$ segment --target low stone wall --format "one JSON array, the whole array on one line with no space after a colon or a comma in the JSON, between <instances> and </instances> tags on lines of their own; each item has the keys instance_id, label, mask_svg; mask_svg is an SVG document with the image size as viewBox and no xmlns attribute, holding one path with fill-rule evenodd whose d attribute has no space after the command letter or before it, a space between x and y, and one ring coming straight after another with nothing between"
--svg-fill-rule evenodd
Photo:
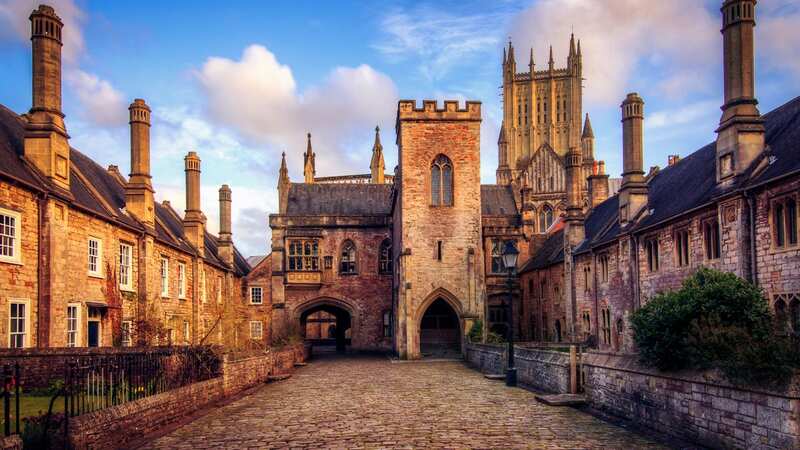
<instances>
[{"instance_id":1,"label":"low stone wall","mask_svg":"<svg viewBox=\"0 0 800 450\"><path fill-rule=\"evenodd\" d=\"M124 447L171 423L175 422L207 406L267 380L269 376L277 373L286 374L291 373L295 363L305 361L305 351L302 344L267 353L234 360L228 357L223 358L222 375L213 379L189 385L160 394L133 401L87 414L70 419L69 428L70 441L75 449L110 449Z\"/></svg>"},{"instance_id":2,"label":"low stone wall","mask_svg":"<svg viewBox=\"0 0 800 450\"><path fill-rule=\"evenodd\" d=\"M584 389L591 407L599 411L623 418L665 434L714 448L800 449L800 398L795 390L784 394L772 392L743 389L693 373L667 374L641 367L635 356L624 356L589 352L583 357Z\"/></svg>"},{"instance_id":3,"label":"low stone wall","mask_svg":"<svg viewBox=\"0 0 800 450\"><path fill-rule=\"evenodd\" d=\"M689 373L665 374L639 365L636 355L620 355L591 352L582 354L581 365L584 392L591 409L629 421L638 426L651 429L665 435L713 448L800 449L800 391L796 382L786 393L736 387L708 374ZM569 354L555 351L515 347L515 358L519 382L535 390L566 394L569 387ZM502 374L505 367L505 347L496 345L467 344L466 360L469 365L485 373Z\"/></svg>"},{"instance_id":4,"label":"low stone wall","mask_svg":"<svg viewBox=\"0 0 800 450\"><path fill-rule=\"evenodd\" d=\"M0 437L0 450L22 450L23 446L22 440L20 439L19 435L14 435L6 437Z\"/></svg>"},{"instance_id":5,"label":"low stone wall","mask_svg":"<svg viewBox=\"0 0 800 450\"><path fill-rule=\"evenodd\" d=\"M569 354L551 350L515 347L515 363L519 383L534 390L551 393L567 393L569 388ZM468 364L484 373L504 374L506 366L506 346L489 344L467 344L466 359Z\"/></svg>"}]
</instances>

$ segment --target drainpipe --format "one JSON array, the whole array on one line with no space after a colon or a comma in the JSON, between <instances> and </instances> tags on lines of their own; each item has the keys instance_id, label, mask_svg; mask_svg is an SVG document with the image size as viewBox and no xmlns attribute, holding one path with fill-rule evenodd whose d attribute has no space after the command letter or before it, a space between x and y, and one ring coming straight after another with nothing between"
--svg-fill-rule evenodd
<instances>
[{"instance_id":1,"label":"drainpipe","mask_svg":"<svg viewBox=\"0 0 800 450\"><path fill-rule=\"evenodd\" d=\"M42 238L45 236L46 229L47 215L46 210L49 197L48 193L44 192L39 197L37 201L38 213L37 247L38 251L37 278L37 338L36 347L40 348L49 347L50 295L49 289L50 283L46 281L49 271L50 256L49 241L49 233L46 240ZM48 248L45 250L42 244L46 244ZM44 270L47 263L48 271Z\"/></svg>"},{"instance_id":2,"label":"drainpipe","mask_svg":"<svg viewBox=\"0 0 800 450\"><path fill-rule=\"evenodd\" d=\"M758 286L756 247L756 235L755 212L755 198L751 192L745 191L745 195L748 205L749 227L749 249L750 275L749 273L750 280L754 285Z\"/></svg>"},{"instance_id":3,"label":"drainpipe","mask_svg":"<svg viewBox=\"0 0 800 450\"><path fill-rule=\"evenodd\" d=\"M632 256L634 267L633 274L634 280L634 310L638 310L641 306L640 285L640 270L638 260L638 236L631 234L632 244Z\"/></svg>"},{"instance_id":4,"label":"drainpipe","mask_svg":"<svg viewBox=\"0 0 800 450\"><path fill-rule=\"evenodd\" d=\"M599 329L599 319L598 315L599 305L599 301L597 273L597 262L595 253L591 250L590 254L591 254L593 265L592 271L593 271L594 302L594 330L596 333ZM599 340L599 333L596 339Z\"/></svg>"}]
</instances>

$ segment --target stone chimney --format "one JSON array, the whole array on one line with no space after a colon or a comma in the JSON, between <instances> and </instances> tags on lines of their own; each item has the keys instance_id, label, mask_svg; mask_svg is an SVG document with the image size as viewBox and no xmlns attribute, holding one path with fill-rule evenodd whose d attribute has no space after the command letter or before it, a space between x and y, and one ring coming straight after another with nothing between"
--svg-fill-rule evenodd
<instances>
[{"instance_id":1,"label":"stone chimney","mask_svg":"<svg viewBox=\"0 0 800 450\"><path fill-rule=\"evenodd\" d=\"M286 212L288 201L288 195L291 183L288 174L285 152L282 155L282 159L279 174L278 186L279 202L279 214L285 214Z\"/></svg>"},{"instance_id":2,"label":"stone chimney","mask_svg":"<svg viewBox=\"0 0 800 450\"><path fill-rule=\"evenodd\" d=\"M219 255L223 262L227 263L228 265L233 266L234 258L234 251L232 239L231 216L231 207L232 203L231 194L231 190L228 185L222 185L219 191L219 211L220 221L219 228L218 251Z\"/></svg>"},{"instance_id":3,"label":"stone chimney","mask_svg":"<svg viewBox=\"0 0 800 450\"><path fill-rule=\"evenodd\" d=\"M29 17L31 25L32 59L32 106L27 116L24 150L25 157L35 166L56 186L69 191L70 177L70 160L69 139L63 119L64 115L61 109L61 72L62 22L51 6L41 5Z\"/></svg>"},{"instance_id":4,"label":"stone chimney","mask_svg":"<svg viewBox=\"0 0 800 450\"><path fill-rule=\"evenodd\" d=\"M315 154L312 149L311 138L311 133L307 133L307 149L304 155L304 183L314 183L315 175L316 175L315 168Z\"/></svg>"},{"instance_id":5,"label":"stone chimney","mask_svg":"<svg viewBox=\"0 0 800 450\"><path fill-rule=\"evenodd\" d=\"M131 166L128 183L125 188L126 209L150 229L154 230L155 222L154 201L150 170L150 115L151 111L143 99L135 99L129 108Z\"/></svg>"},{"instance_id":6,"label":"stone chimney","mask_svg":"<svg viewBox=\"0 0 800 450\"><path fill-rule=\"evenodd\" d=\"M643 167L643 139L644 117L644 100L636 93L629 93L621 105L622 113L623 135L623 179L619 194L620 224L624 226L634 219L641 209L647 205L648 199L648 187L645 181Z\"/></svg>"},{"instance_id":7,"label":"stone chimney","mask_svg":"<svg viewBox=\"0 0 800 450\"><path fill-rule=\"evenodd\" d=\"M585 237L583 208L582 207L582 189L584 184L582 162L582 154L580 146L573 146L566 155L566 193L567 197L566 218L566 231L568 242L574 249Z\"/></svg>"},{"instance_id":8,"label":"stone chimney","mask_svg":"<svg viewBox=\"0 0 800 450\"><path fill-rule=\"evenodd\" d=\"M374 141L372 157L370 165L371 173L371 183L376 184L384 184L385 180L385 165L383 153L383 148L380 139L379 131L380 131L378 126L376 126L375 131L375 141Z\"/></svg>"},{"instance_id":9,"label":"stone chimney","mask_svg":"<svg viewBox=\"0 0 800 450\"><path fill-rule=\"evenodd\" d=\"M196 152L189 152L185 158L186 192L186 205L185 214L183 222L184 228L184 232L191 245L195 247L199 252L200 256L204 256L204 243L205 225L206 219L201 210L200 205L200 183L201 161Z\"/></svg>"},{"instance_id":10,"label":"stone chimney","mask_svg":"<svg viewBox=\"0 0 800 450\"><path fill-rule=\"evenodd\" d=\"M590 207L593 209L608 198L609 194L609 176L605 173L604 166L605 166L604 161L595 161L592 169L592 173L588 178Z\"/></svg>"},{"instance_id":11,"label":"stone chimney","mask_svg":"<svg viewBox=\"0 0 800 450\"><path fill-rule=\"evenodd\" d=\"M757 106L754 89L755 70L754 63L754 33L756 0L725 0L721 8L724 55L724 100L716 144L717 184L731 184L736 177L748 169L750 165L764 150L764 123Z\"/></svg>"},{"instance_id":12,"label":"stone chimney","mask_svg":"<svg viewBox=\"0 0 800 450\"><path fill-rule=\"evenodd\" d=\"M680 156L676 154L674 155L669 155L668 158L668 167L670 167L676 164L680 161Z\"/></svg>"}]
</instances>

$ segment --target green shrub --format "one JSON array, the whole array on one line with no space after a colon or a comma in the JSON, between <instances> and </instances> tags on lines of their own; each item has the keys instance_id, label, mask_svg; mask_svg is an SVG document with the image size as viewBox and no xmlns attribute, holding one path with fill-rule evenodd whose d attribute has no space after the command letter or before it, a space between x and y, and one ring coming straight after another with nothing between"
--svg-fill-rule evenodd
<instances>
[{"instance_id":1,"label":"green shrub","mask_svg":"<svg viewBox=\"0 0 800 450\"><path fill-rule=\"evenodd\" d=\"M774 333L774 320L760 289L733 274L702 268L685 280L680 290L659 294L631 316L634 338L643 363L667 371L690 369L720 369L729 380L737 384L766 384L775 388L785 386L795 369L800 368L800 358L789 339Z\"/></svg>"},{"instance_id":2,"label":"green shrub","mask_svg":"<svg viewBox=\"0 0 800 450\"><path fill-rule=\"evenodd\" d=\"M483 336L483 325L482 320L478 317L473 323L467 335L469 342L478 343L482 342Z\"/></svg>"}]
</instances>

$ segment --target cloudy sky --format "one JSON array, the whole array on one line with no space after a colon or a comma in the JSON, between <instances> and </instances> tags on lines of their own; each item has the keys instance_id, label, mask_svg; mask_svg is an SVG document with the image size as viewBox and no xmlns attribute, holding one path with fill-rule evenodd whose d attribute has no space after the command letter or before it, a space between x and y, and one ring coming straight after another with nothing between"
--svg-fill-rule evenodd
<instances>
[{"instance_id":1,"label":"cloudy sky","mask_svg":"<svg viewBox=\"0 0 800 450\"><path fill-rule=\"evenodd\" d=\"M546 64L548 46L552 44L557 65L565 65L570 31L582 40L585 73L584 110L590 114L597 139L597 157L605 160L613 177L621 172L621 136L618 107L626 92L638 91L646 101L645 166L666 165L667 154L686 154L713 140L722 94L719 0L644 1L640 0L584 0L380 2L253 1L131 2L49 0L64 21L64 109L72 144L103 165L116 164L127 174L129 165L127 106L133 98L145 98L153 109L152 166L157 197L183 209L183 155L196 150L203 160L202 202L212 233L218 229L217 187L225 182L233 188L234 240L246 256L268 251L267 215L277 209L276 183L281 151L286 151L292 180L301 180L306 131L312 133L319 176L368 172L374 126L380 125L389 171L396 163L394 116L398 98L482 100L482 182L493 183L497 160L496 142L501 116L501 50L511 38L520 56L533 49L538 64ZM800 94L800 3L795 0L760 0L758 5L757 48L757 94L764 113ZM30 108L30 49L28 16L38 0L0 0L0 103L20 113Z\"/></svg>"}]
</instances>

